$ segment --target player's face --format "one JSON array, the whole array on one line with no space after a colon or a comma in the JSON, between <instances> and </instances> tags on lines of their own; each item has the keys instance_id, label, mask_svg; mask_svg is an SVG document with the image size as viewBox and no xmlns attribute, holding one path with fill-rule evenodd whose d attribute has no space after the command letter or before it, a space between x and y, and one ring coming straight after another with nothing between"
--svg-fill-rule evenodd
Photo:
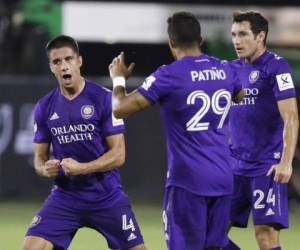
<instances>
[{"instance_id":1,"label":"player's face","mask_svg":"<svg viewBox=\"0 0 300 250\"><path fill-rule=\"evenodd\" d=\"M260 32L260 33L256 35L252 32L249 21L243 21L241 22L233 22L231 31L232 37L232 41L236 52L238 57L240 58L244 58L251 62L257 58L261 53L264 49L264 45L263 41L264 37L265 36L263 32Z\"/></svg>"},{"instance_id":2,"label":"player's face","mask_svg":"<svg viewBox=\"0 0 300 250\"><path fill-rule=\"evenodd\" d=\"M80 69L82 65L82 58L70 47L62 47L60 48L55 48L50 51L49 56L49 62L51 70L57 79L61 88L69 89L73 89L77 87L81 82L81 76Z\"/></svg>"}]
</instances>

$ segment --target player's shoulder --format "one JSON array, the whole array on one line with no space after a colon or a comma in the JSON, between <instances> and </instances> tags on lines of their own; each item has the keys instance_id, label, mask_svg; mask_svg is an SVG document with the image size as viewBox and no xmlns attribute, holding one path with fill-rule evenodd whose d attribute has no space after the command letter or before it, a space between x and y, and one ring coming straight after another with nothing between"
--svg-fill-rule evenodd
<instances>
[{"instance_id":1,"label":"player's shoulder","mask_svg":"<svg viewBox=\"0 0 300 250\"><path fill-rule=\"evenodd\" d=\"M243 66L244 62L243 59L235 59L227 62L229 63L229 64L232 68L237 69Z\"/></svg>"},{"instance_id":2,"label":"player's shoulder","mask_svg":"<svg viewBox=\"0 0 300 250\"><path fill-rule=\"evenodd\" d=\"M52 90L45 95L37 101L37 106L47 106L51 103L53 102L56 97L59 90L60 89L56 88Z\"/></svg>"},{"instance_id":3,"label":"player's shoulder","mask_svg":"<svg viewBox=\"0 0 300 250\"><path fill-rule=\"evenodd\" d=\"M273 52L269 51L267 51L267 56L266 63L269 67L268 68L276 70L277 69L283 66L285 67L285 66L289 65L286 59L283 57Z\"/></svg>"},{"instance_id":4,"label":"player's shoulder","mask_svg":"<svg viewBox=\"0 0 300 250\"><path fill-rule=\"evenodd\" d=\"M93 95L97 96L102 95L102 96L111 95L111 90L110 90L103 85L103 84L89 80L85 80L86 86L87 91L89 95Z\"/></svg>"}]
</instances>

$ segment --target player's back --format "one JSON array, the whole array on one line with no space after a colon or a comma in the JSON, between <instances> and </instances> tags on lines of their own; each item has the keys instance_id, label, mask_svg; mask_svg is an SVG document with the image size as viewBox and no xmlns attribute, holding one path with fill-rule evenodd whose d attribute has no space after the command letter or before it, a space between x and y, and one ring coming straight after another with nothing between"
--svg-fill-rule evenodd
<instances>
[{"instance_id":1,"label":"player's back","mask_svg":"<svg viewBox=\"0 0 300 250\"><path fill-rule=\"evenodd\" d=\"M232 177L228 144L228 119L226 119L231 103L231 96L238 92L242 86L235 85L236 80L235 75L228 64L217 59L206 55L202 55L198 57L185 57L167 66L162 67L146 80L143 86L144 90L140 90L150 101L154 101L159 95L159 99L161 106L161 113L167 138L168 156L168 176L167 185L179 186L201 195L223 195L231 192L232 184Z\"/></svg>"}]
</instances>

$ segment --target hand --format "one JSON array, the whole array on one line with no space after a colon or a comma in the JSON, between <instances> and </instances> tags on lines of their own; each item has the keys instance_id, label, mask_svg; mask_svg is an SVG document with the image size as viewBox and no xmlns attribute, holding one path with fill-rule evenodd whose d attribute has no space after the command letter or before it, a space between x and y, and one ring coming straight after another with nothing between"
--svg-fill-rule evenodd
<instances>
[{"instance_id":1,"label":"hand","mask_svg":"<svg viewBox=\"0 0 300 250\"><path fill-rule=\"evenodd\" d=\"M60 164L62 167L66 175L70 175L72 176L84 174L84 172L85 168L84 168L82 163L80 163L77 161L71 158L64 158L61 162Z\"/></svg>"},{"instance_id":2,"label":"hand","mask_svg":"<svg viewBox=\"0 0 300 250\"><path fill-rule=\"evenodd\" d=\"M131 75L135 65L135 63L131 63L127 68L127 65L125 63L124 57L124 52L122 52L118 55L120 56L115 57L112 62L109 66L109 70L111 79L115 78L116 77L125 77L126 79Z\"/></svg>"},{"instance_id":3,"label":"hand","mask_svg":"<svg viewBox=\"0 0 300 250\"><path fill-rule=\"evenodd\" d=\"M49 178L53 178L57 176L58 174L59 169L60 161L56 159L52 159L45 162L45 166L42 167L42 175Z\"/></svg>"},{"instance_id":4,"label":"hand","mask_svg":"<svg viewBox=\"0 0 300 250\"><path fill-rule=\"evenodd\" d=\"M275 170L274 180L275 182L284 183L288 183L291 177L292 173L292 167L291 165L287 165L282 163L280 163L272 166L269 170L267 174L267 176L270 176Z\"/></svg>"}]
</instances>

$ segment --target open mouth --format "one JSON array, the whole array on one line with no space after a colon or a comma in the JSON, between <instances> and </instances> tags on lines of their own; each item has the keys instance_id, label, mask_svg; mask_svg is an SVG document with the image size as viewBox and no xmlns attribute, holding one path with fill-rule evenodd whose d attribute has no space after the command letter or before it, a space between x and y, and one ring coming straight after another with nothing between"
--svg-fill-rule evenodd
<instances>
[{"instance_id":1,"label":"open mouth","mask_svg":"<svg viewBox=\"0 0 300 250\"><path fill-rule=\"evenodd\" d=\"M71 80L72 77L71 74L64 74L63 77L64 80Z\"/></svg>"},{"instance_id":2,"label":"open mouth","mask_svg":"<svg viewBox=\"0 0 300 250\"><path fill-rule=\"evenodd\" d=\"M243 49L241 48L236 48L236 51L239 53L243 51Z\"/></svg>"}]
</instances>

